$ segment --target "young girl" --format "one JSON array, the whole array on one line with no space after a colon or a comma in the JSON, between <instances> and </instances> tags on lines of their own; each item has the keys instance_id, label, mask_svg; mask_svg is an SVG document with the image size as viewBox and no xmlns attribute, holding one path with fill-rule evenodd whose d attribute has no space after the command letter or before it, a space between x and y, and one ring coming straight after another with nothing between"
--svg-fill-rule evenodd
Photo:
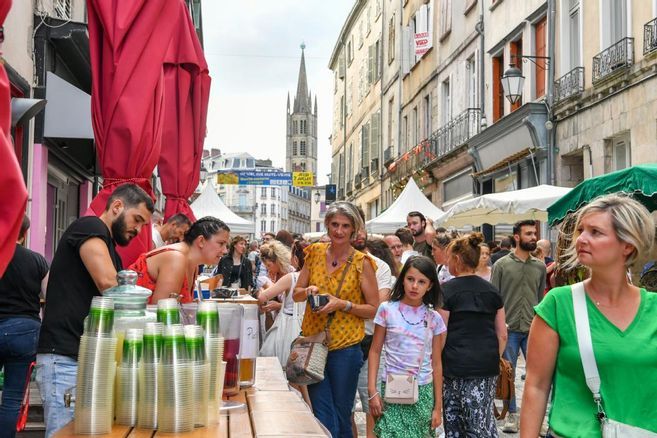
<instances>
[{"instance_id":1,"label":"young girl","mask_svg":"<svg viewBox=\"0 0 657 438\"><path fill-rule=\"evenodd\" d=\"M374 433L379 437L419 437L434 436L434 431L442 422L442 375L441 352L446 328L442 318L434 309L441 305L442 295L436 273L436 266L428 257L414 256L407 260L392 291L390 301L380 304L375 319L375 330L369 355L368 380L369 403L371 416L378 418ZM418 403L408 405L384 403L385 381L388 374L416 376L419 387ZM377 375L383 345L386 349L384 370L380 392L377 388Z\"/></svg>"}]
</instances>

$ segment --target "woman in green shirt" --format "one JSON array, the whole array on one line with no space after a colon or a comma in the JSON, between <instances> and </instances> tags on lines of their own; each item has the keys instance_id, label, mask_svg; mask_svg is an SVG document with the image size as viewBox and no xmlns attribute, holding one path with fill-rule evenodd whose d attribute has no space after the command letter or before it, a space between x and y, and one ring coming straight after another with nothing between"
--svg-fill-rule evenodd
<instances>
[{"instance_id":1,"label":"woman in green shirt","mask_svg":"<svg viewBox=\"0 0 657 438\"><path fill-rule=\"evenodd\" d=\"M637 259L648 252L655 236L655 223L645 207L628 197L616 195L606 195L595 200L580 210L566 266L573 267L579 263L589 268L592 277L584 282L593 348L601 380L601 395L606 414L612 419L648 430L657 432L657 399L654 395L657 378L657 296L631 285L626 271ZM571 290L570 285L551 290L537 307L529 337L527 369L520 424L520 436L533 438L538 436L550 392L552 386L552 405L549 418L550 429L555 437L601 437L601 428L592 394L586 384L578 346Z\"/></svg>"}]
</instances>

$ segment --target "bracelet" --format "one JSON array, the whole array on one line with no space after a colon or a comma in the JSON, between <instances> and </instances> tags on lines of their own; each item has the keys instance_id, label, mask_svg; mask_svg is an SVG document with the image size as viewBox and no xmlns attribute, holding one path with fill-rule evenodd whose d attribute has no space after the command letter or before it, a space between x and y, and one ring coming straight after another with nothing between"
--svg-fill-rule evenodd
<instances>
[{"instance_id":1,"label":"bracelet","mask_svg":"<svg viewBox=\"0 0 657 438\"><path fill-rule=\"evenodd\" d=\"M346 303L344 311L345 313L349 313L351 310L353 306L353 303L350 301L346 301Z\"/></svg>"},{"instance_id":2,"label":"bracelet","mask_svg":"<svg viewBox=\"0 0 657 438\"><path fill-rule=\"evenodd\" d=\"M373 396L372 394L372 396L368 398L368 402L369 401L373 400L376 396L380 395L379 392L375 392Z\"/></svg>"}]
</instances>

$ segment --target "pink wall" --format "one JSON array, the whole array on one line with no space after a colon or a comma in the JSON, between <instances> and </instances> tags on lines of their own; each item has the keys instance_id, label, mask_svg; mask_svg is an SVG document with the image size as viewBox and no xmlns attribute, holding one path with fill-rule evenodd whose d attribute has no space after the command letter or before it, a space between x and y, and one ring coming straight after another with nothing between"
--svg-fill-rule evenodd
<instances>
[{"instance_id":1,"label":"pink wall","mask_svg":"<svg viewBox=\"0 0 657 438\"><path fill-rule=\"evenodd\" d=\"M29 249L41 254L45 253L48 202L47 201L48 161L48 151L46 145L34 143L33 152L33 170L31 184L31 206L30 217L31 225L29 231Z\"/></svg>"}]
</instances>

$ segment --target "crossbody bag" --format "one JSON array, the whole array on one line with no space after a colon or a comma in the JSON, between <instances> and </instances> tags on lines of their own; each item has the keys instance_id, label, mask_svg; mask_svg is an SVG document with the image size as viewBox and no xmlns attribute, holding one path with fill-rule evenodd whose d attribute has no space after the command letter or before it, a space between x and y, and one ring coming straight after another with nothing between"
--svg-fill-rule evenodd
<instances>
[{"instance_id":1,"label":"crossbody bag","mask_svg":"<svg viewBox=\"0 0 657 438\"><path fill-rule=\"evenodd\" d=\"M403 404L408 405L417 403L419 396L419 385L417 379L424 361L427 343L426 334L430 331L428 321L429 308L425 310L424 322L425 330L423 333L423 346L419 366L415 374L397 374L387 373L384 400L387 404Z\"/></svg>"},{"instance_id":2,"label":"crossbody bag","mask_svg":"<svg viewBox=\"0 0 657 438\"><path fill-rule=\"evenodd\" d=\"M330 340L329 327L334 317L334 313L330 313L323 331L311 336L303 336L303 333L292 342L290 353L286 366L286 375L289 382L300 385L308 385L320 382L324 379L324 374L328 353L328 347ZM347 260L338 286L335 292L334 296L338 298L348 271L351 267L353 259L353 251Z\"/></svg>"},{"instance_id":3,"label":"crossbody bag","mask_svg":"<svg viewBox=\"0 0 657 438\"><path fill-rule=\"evenodd\" d=\"M585 377L586 383L591 392L598 411L597 417L600 422L602 434L602 438L657 438L657 433L619 422L608 417L604 409L603 401L600 392L600 388L601 382L594 354L587 308L585 291L583 281L572 285L572 292L578 345Z\"/></svg>"}]
</instances>

